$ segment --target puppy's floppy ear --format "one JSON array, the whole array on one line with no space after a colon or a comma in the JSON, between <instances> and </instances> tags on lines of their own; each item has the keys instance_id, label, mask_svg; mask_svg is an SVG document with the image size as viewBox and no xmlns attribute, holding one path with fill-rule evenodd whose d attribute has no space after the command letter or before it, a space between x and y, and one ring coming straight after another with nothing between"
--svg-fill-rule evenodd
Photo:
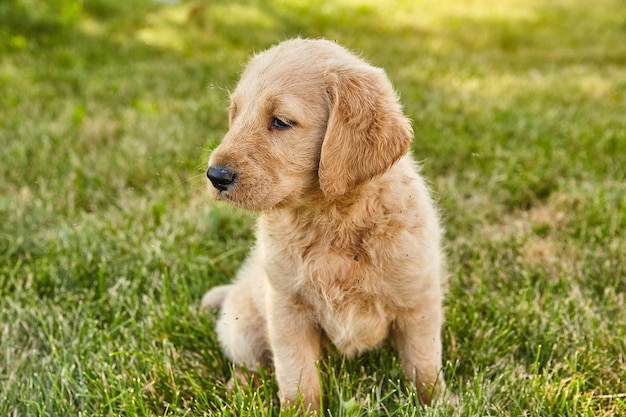
<instances>
[{"instance_id":1,"label":"puppy's floppy ear","mask_svg":"<svg viewBox=\"0 0 626 417\"><path fill-rule=\"evenodd\" d=\"M368 65L357 67L346 67L329 71L324 77L331 104L327 129L322 146L318 172L320 188L328 198L340 197L375 176L384 173L400 158L408 152L412 136L412 131L410 123L403 113L397 97L390 82L382 70Z\"/></svg>"}]
</instances>

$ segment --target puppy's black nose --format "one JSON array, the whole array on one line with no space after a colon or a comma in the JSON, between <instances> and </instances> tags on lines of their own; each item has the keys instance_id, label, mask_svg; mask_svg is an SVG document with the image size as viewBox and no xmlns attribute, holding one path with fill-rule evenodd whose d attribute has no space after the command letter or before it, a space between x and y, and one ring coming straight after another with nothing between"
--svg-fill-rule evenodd
<instances>
[{"instance_id":1,"label":"puppy's black nose","mask_svg":"<svg viewBox=\"0 0 626 417\"><path fill-rule=\"evenodd\" d=\"M216 167L210 166L207 172L207 176L210 181L215 188L221 191L227 190L234 182L236 178L235 172L229 168L223 167Z\"/></svg>"}]
</instances>

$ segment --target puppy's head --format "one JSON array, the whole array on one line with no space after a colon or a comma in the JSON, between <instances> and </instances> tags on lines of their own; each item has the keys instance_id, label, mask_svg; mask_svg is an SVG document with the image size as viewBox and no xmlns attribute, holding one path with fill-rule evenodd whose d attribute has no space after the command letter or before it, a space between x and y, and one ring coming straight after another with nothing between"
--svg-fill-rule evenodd
<instances>
[{"instance_id":1,"label":"puppy's head","mask_svg":"<svg viewBox=\"0 0 626 417\"><path fill-rule=\"evenodd\" d=\"M412 135L410 124L403 114L395 92L383 71L364 62L331 41L294 39L280 44L254 57L249 63L232 95L229 113L229 131L210 157L208 173L213 196L247 209L260 210L305 204L311 196L333 199L339 198L388 169L403 155L408 152Z\"/></svg>"}]
</instances>

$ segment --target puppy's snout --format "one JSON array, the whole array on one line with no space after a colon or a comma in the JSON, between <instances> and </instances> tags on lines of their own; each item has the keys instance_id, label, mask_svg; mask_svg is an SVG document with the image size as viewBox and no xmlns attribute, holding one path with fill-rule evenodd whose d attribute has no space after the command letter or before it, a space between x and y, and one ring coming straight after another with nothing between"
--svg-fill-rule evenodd
<instances>
[{"instance_id":1,"label":"puppy's snout","mask_svg":"<svg viewBox=\"0 0 626 417\"><path fill-rule=\"evenodd\" d=\"M237 176L235 172L231 169L226 167L218 167L210 166L207 172L207 176L210 181L215 188L221 191L228 190L235 181Z\"/></svg>"}]
</instances>

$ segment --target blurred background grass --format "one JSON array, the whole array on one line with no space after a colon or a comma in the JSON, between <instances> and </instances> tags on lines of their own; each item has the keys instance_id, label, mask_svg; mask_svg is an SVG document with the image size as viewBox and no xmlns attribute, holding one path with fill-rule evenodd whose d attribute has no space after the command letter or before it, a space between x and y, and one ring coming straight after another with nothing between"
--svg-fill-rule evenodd
<instances>
[{"instance_id":1,"label":"blurred background grass","mask_svg":"<svg viewBox=\"0 0 626 417\"><path fill-rule=\"evenodd\" d=\"M412 147L434 189L446 220L451 279L445 340L446 376L462 401L455 411L446 407L420 412L402 381L392 354L369 355L350 362L331 361L323 368L331 415L441 414L450 415L617 415L625 412L626 163L626 7L623 1L536 0L416 1L227 1L1 0L0 9L0 334L1 415L177 415L277 413L271 371L260 391L249 386L227 393L228 366L215 343L211 318L198 311L199 298L208 287L232 278L252 242L253 215L206 201L204 172L206 157L227 129L226 99L249 55L291 36L326 37L344 44L386 70L399 92L417 135Z\"/></svg>"}]
</instances>

